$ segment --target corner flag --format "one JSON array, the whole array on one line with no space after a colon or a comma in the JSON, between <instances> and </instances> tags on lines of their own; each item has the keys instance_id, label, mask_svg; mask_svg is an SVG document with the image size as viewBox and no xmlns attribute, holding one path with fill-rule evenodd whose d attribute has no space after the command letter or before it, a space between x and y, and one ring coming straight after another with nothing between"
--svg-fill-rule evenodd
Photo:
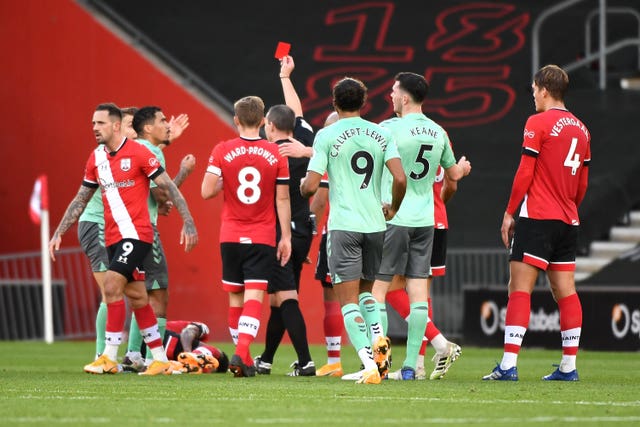
<instances>
[{"instance_id":1,"label":"corner flag","mask_svg":"<svg viewBox=\"0 0 640 427\"><path fill-rule=\"evenodd\" d=\"M48 210L48 200L47 177L46 175L41 175L36 180L30 200L29 207L29 214L31 219L36 225L40 225L42 212L44 210Z\"/></svg>"},{"instance_id":2,"label":"corner flag","mask_svg":"<svg viewBox=\"0 0 640 427\"><path fill-rule=\"evenodd\" d=\"M40 225L41 233L41 254L43 289L43 308L44 338L45 342L50 343L54 342L53 325L51 262L48 251L49 229L48 194L47 175L40 175L35 182L29 205L29 214L32 220L35 224Z\"/></svg>"}]
</instances>

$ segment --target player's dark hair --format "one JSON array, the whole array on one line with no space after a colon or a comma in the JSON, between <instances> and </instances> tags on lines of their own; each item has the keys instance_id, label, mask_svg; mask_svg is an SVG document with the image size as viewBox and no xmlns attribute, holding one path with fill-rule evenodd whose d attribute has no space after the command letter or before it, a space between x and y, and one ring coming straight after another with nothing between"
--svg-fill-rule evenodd
<instances>
[{"instance_id":1,"label":"player's dark hair","mask_svg":"<svg viewBox=\"0 0 640 427\"><path fill-rule=\"evenodd\" d=\"M333 90L333 102L335 107L343 111L351 112L358 111L363 107L367 97L367 89L363 82L357 79L349 77L345 77L334 85Z\"/></svg>"},{"instance_id":2,"label":"player's dark hair","mask_svg":"<svg viewBox=\"0 0 640 427\"><path fill-rule=\"evenodd\" d=\"M248 127L255 128L260 126L264 117L264 108L265 108L263 100L257 96L247 96L240 99L234 103L234 113L241 125Z\"/></svg>"},{"instance_id":3,"label":"player's dark hair","mask_svg":"<svg viewBox=\"0 0 640 427\"><path fill-rule=\"evenodd\" d=\"M96 107L95 111L107 111L109 116L110 117L116 120L113 121L120 121L122 120L122 116L120 108L115 104L113 103L101 103Z\"/></svg>"},{"instance_id":4,"label":"player's dark hair","mask_svg":"<svg viewBox=\"0 0 640 427\"><path fill-rule=\"evenodd\" d=\"M139 109L134 115L132 123L133 128L139 137L143 135L144 131L144 126L148 124L152 124L155 120L156 113L162 111L160 107L154 106L146 106Z\"/></svg>"},{"instance_id":5,"label":"player's dark hair","mask_svg":"<svg viewBox=\"0 0 640 427\"><path fill-rule=\"evenodd\" d=\"M421 104L428 94L429 86L424 76L415 73L407 72L400 72L395 76L395 80L399 82L399 87L410 95L413 101Z\"/></svg>"},{"instance_id":6,"label":"player's dark hair","mask_svg":"<svg viewBox=\"0 0 640 427\"><path fill-rule=\"evenodd\" d=\"M535 73L533 81L538 88L545 88L554 99L562 101L567 90L569 82L569 78L567 74L563 69L556 65L552 64L543 67Z\"/></svg>"},{"instance_id":7,"label":"player's dark hair","mask_svg":"<svg viewBox=\"0 0 640 427\"><path fill-rule=\"evenodd\" d=\"M279 104L271 107L267 112L266 117L269 122L273 123L276 128L281 131L288 132L293 132L295 125L295 119L296 121L295 113L290 107L284 104Z\"/></svg>"}]
</instances>

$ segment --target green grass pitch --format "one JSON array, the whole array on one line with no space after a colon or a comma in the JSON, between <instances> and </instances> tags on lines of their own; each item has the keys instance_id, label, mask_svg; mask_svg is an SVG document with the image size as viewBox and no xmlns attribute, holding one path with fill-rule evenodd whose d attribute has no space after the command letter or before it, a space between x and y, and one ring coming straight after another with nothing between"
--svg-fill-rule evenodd
<instances>
[{"instance_id":1,"label":"green grass pitch","mask_svg":"<svg viewBox=\"0 0 640 427\"><path fill-rule=\"evenodd\" d=\"M638 353L580 351L578 357L578 368L581 380L575 383L545 382L539 378L555 369L550 365L559 362L561 352L523 348L519 360L520 382L484 382L479 379L490 371L501 356L501 349L486 349L463 347L462 355L442 381L384 381L379 385L361 385L335 378L303 377L287 377L288 366L296 357L291 345L282 345L278 352L271 375L252 378L233 378L231 374L179 375L156 377L141 377L132 374L92 375L83 372L82 367L92 359L93 342L59 342L49 345L38 342L0 342L0 426L198 426L383 426L387 425L420 426L428 425L581 426L640 425L640 357ZM342 355L346 372L358 371L359 363L351 345L344 345ZM312 355L318 367L326 361L324 346L312 346ZM392 347L395 370L399 368L405 354L401 344ZM231 344L223 343L218 346L230 355L234 349ZM254 354L262 349L262 343L253 346Z\"/></svg>"}]
</instances>

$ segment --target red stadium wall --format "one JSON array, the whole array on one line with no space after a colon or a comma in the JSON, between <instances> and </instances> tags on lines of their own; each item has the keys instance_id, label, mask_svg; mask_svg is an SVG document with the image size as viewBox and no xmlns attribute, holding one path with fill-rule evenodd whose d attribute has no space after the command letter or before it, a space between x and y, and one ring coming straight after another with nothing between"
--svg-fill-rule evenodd
<instances>
[{"instance_id":1,"label":"red stadium wall","mask_svg":"<svg viewBox=\"0 0 640 427\"><path fill-rule=\"evenodd\" d=\"M112 101L121 106L159 105L168 116L188 112L191 124L181 139L166 151L168 173L175 174L184 155L191 153L197 157L197 168L181 190L188 202L199 232L200 244L187 255L179 245L179 234L182 223L177 211L158 221L169 263L171 296L168 317L201 320L211 325L214 340L229 341L227 326L227 297L220 289L221 272L218 245L218 234L221 200L203 202L200 196L200 185L211 148L217 142L235 135L235 131L190 94L105 28L72 0L42 1L0 2L0 50L4 55L0 84L1 107L5 125L1 137L3 152L0 191L3 209L0 224L0 254L39 250L39 229L31 223L27 214L29 197L36 177L43 172L49 176L51 226L53 230L79 187L85 162L95 142L91 126L91 116L97 103ZM307 320L310 342L323 343L321 289L312 278L313 266L306 266L303 278L302 308ZM63 247L78 246L75 226L63 237ZM264 335L268 311L265 304L260 340ZM318 253L316 241L311 254Z\"/></svg>"}]
</instances>

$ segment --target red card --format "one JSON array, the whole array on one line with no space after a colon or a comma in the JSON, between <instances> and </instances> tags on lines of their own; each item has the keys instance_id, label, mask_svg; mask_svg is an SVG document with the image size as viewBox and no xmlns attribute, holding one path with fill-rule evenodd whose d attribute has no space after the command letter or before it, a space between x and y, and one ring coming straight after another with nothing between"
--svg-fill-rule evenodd
<instances>
[{"instance_id":1,"label":"red card","mask_svg":"<svg viewBox=\"0 0 640 427\"><path fill-rule=\"evenodd\" d=\"M290 43L279 41L275 53L275 58L280 60L281 59L289 54L291 45Z\"/></svg>"}]
</instances>

